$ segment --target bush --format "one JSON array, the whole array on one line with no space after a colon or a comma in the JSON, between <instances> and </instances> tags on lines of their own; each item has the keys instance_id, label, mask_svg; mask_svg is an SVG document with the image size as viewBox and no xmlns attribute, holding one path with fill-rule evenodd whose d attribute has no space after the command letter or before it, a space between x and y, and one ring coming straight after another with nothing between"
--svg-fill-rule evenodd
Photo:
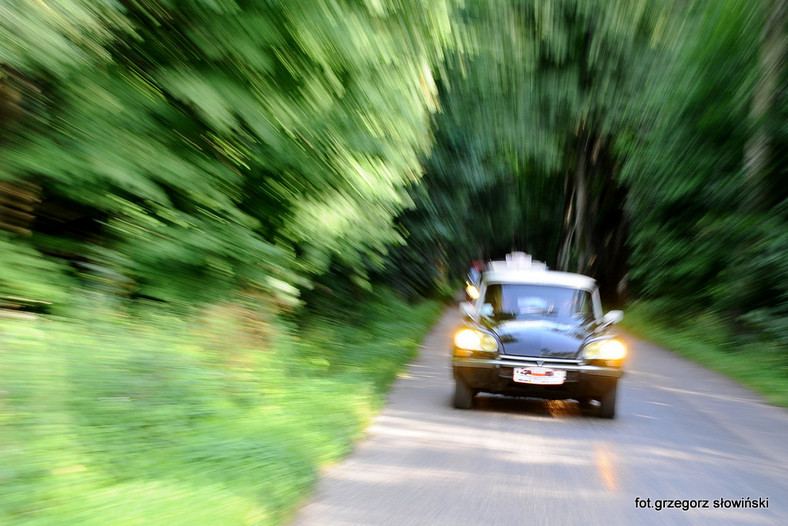
<instances>
[{"instance_id":1,"label":"bush","mask_svg":"<svg viewBox=\"0 0 788 526\"><path fill-rule=\"evenodd\" d=\"M0 471L0 522L18 524L105 524L109 516L114 524L154 524L173 520L191 524L277 524L283 522L313 486L318 468L345 455L383 401L383 395L403 363L408 360L442 308L434 302L410 306L384 290L377 301L366 301L341 320L323 312L297 329L263 310L237 304L218 305L186 317L148 308L134 317L105 311L83 321L48 318L2 321L0 352Z\"/></svg>"}]
</instances>

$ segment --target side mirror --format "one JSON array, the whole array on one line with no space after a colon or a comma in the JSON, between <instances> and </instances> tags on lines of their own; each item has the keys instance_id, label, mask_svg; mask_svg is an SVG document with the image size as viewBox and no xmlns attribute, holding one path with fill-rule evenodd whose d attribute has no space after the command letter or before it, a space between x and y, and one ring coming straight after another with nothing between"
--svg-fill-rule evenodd
<instances>
[{"instance_id":1,"label":"side mirror","mask_svg":"<svg viewBox=\"0 0 788 526\"><path fill-rule=\"evenodd\" d=\"M465 301L467 302L461 302L459 306L461 312L464 317L469 318L475 318L478 314L475 308L472 303Z\"/></svg>"},{"instance_id":2,"label":"side mirror","mask_svg":"<svg viewBox=\"0 0 788 526\"><path fill-rule=\"evenodd\" d=\"M486 303L482 305L481 311L481 315L485 317L492 317L494 312L493 306L488 303Z\"/></svg>"},{"instance_id":3,"label":"side mirror","mask_svg":"<svg viewBox=\"0 0 788 526\"><path fill-rule=\"evenodd\" d=\"M603 316L602 321L602 326L606 326L618 323L623 320L623 312L620 310L611 310Z\"/></svg>"}]
</instances>

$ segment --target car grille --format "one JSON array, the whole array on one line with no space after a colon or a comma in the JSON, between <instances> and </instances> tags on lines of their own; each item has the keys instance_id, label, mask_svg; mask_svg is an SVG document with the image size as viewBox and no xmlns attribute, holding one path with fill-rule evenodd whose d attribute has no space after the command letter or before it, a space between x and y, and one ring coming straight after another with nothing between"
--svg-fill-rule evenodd
<instances>
[{"instance_id":1,"label":"car grille","mask_svg":"<svg viewBox=\"0 0 788 526\"><path fill-rule=\"evenodd\" d=\"M553 359L575 359L578 349L575 345L569 348L557 349L548 349L542 348L542 342L535 342L517 341L515 342L504 342L503 349L503 353L510 357L536 358L541 359L542 357Z\"/></svg>"},{"instance_id":2,"label":"car grille","mask_svg":"<svg viewBox=\"0 0 788 526\"><path fill-rule=\"evenodd\" d=\"M518 366L539 366L550 368L551 367L571 366L574 365L576 366L584 364L582 360L574 359L566 359L550 358L534 357L514 356L501 354L500 358L507 361L518 362Z\"/></svg>"}]
</instances>

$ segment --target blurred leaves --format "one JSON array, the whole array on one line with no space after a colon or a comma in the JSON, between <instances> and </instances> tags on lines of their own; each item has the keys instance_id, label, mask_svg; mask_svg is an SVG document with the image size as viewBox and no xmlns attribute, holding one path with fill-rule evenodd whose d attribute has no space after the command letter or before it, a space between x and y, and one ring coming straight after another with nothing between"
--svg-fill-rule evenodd
<instances>
[{"instance_id":1,"label":"blurred leaves","mask_svg":"<svg viewBox=\"0 0 788 526\"><path fill-rule=\"evenodd\" d=\"M65 302L73 285L67 277L67 268L61 263L44 259L33 247L25 243L13 242L7 233L0 231L0 308L36 307L45 304Z\"/></svg>"},{"instance_id":2,"label":"blurred leaves","mask_svg":"<svg viewBox=\"0 0 788 526\"><path fill-rule=\"evenodd\" d=\"M590 273L608 291L685 298L735 317L783 296L782 284L757 285L744 278L743 258L773 258L785 223L784 201L786 43L784 3L706 2L656 4L642 0L537 2L529 0L452 2L390 1L347 4L336 0L294 4L198 1L124 2L7 2L0 21L1 180L40 187L40 204L18 206L8 243L41 250L43 260L65 258L83 274L107 268L126 277L126 294L172 301L200 301L254 287L290 303L322 274L340 266L349 281L363 284L374 269L405 289L425 293L445 286L468 262L514 249L530 250L556 267ZM37 267L0 276L9 287L24 290ZM70 250L52 251L40 234L69 239ZM740 308L730 309L717 291L738 290ZM769 232L746 226L768 222Z\"/></svg>"},{"instance_id":3,"label":"blurred leaves","mask_svg":"<svg viewBox=\"0 0 788 526\"><path fill-rule=\"evenodd\" d=\"M273 315L267 302L240 299L183 315L174 314L154 304L136 306L134 314L99 312L94 304L83 322L66 319L0 320L0 459L0 522L11 524L104 524L110 515L116 525L187 521L192 524L282 524L315 481L318 468L342 458L382 402L388 385L442 310L437 303L406 304L390 292L378 291L376 300L369 296L352 311L316 316L298 328ZM360 328L352 325L363 318Z\"/></svg>"},{"instance_id":4,"label":"blurred leaves","mask_svg":"<svg viewBox=\"0 0 788 526\"><path fill-rule=\"evenodd\" d=\"M359 265L362 254L383 253L388 245L402 240L390 221L409 201L402 188L420 176L419 154L429 146L429 113L437 108L431 70L449 38L449 5L400 2L351 5L336 1L284 4L189 1L152 3L129 1L114 3L75 2L51 9L36 2L14 2L7 7L0 28L6 48L0 48L8 101L23 111L3 130L1 179L13 181L31 179L43 185L48 200L66 200L94 207L96 216L108 216L101 239L133 262L127 270L141 294L170 299L189 297L189 280L197 279L219 292L253 285L271 292L269 277L304 287L310 276L324 271L332 258ZM321 254L301 264L294 259L295 251Z\"/></svg>"}]
</instances>

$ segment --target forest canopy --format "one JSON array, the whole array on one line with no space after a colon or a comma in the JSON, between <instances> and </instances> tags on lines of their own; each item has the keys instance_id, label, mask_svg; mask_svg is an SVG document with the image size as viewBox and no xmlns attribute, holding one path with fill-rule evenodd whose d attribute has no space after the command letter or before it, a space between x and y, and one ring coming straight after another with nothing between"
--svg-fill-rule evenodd
<instances>
[{"instance_id":1,"label":"forest canopy","mask_svg":"<svg viewBox=\"0 0 788 526\"><path fill-rule=\"evenodd\" d=\"M599 281L609 303L635 299L658 300L665 307L714 313L744 333L763 333L783 348L788 341L787 207L783 157L786 151L786 7L783 1L758 2L536 1L389 1L249 2L237 0L74 0L52 3L12 0L3 4L0 28L0 300L6 308L66 312L85 291L121 300L152 299L173 305L197 305L251 292L285 311L328 283L345 291L383 280L412 295L431 295L460 276L471 260L496 257L511 249L526 250L556 268L588 273Z\"/></svg>"}]
</instances>

